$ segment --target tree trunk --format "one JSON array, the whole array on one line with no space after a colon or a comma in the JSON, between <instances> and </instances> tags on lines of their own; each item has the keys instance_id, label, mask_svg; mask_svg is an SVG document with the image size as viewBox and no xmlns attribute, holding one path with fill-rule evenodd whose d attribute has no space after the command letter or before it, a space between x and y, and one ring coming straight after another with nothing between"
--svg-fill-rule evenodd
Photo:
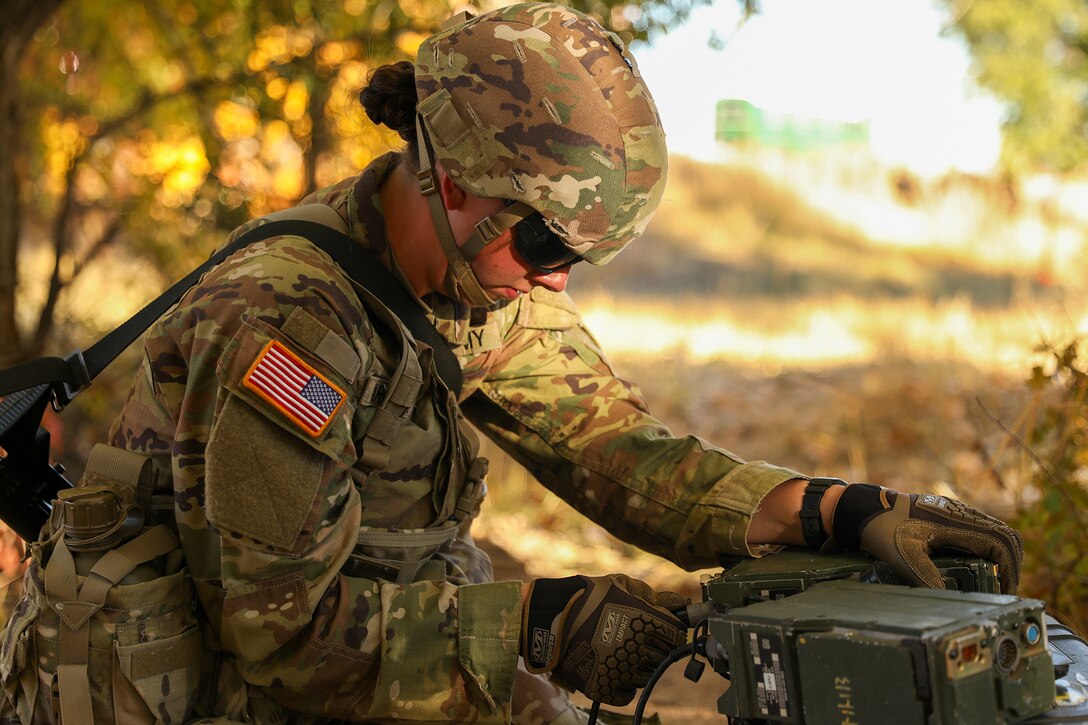
<instances>
[{"instance_id":1,"label":"tree trunk","mask_svg":"<svg viewBox=\"0 0 1088 725\"><path fill-rule=\"evenodd\" d=\"M16 321L17 268L18 250L22 226L21 196L22 192L19 176L19 155L23 152L19 73L19 65L23 51L39 29L61 4L63 0L4 0L0 5L0 141L0 258L0 367L6 367L26 357L26 349Z\"/></svg>"}]
</instances>

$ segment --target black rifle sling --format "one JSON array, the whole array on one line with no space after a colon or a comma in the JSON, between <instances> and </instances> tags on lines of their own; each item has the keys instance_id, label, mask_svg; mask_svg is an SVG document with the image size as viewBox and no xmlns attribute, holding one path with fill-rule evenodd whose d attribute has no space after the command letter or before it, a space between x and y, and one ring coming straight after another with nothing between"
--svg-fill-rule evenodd
<instances>
[{"instance_id":1,"label":"black rifle sling","mask_svg":"<svg viewBox=\"0 0 1088 725\"><path fill-rule=\"evenodd\" d=\"M240 249L273 236L288 235L303 237L328 254L350 278L376 296L403 322L415 339L433 348L435 369L449 389L458 395L462 385L462 373L459 362L450 347L402 285L376 257L346 235L321 223L296 219L287 219L266 223L243 234L146 306L131 318L84 351L77 350L66 358L48 357L22 363L0 372L0 396L42 384L63 384L65 390L55 389L60 406L66 405L77 392L86 386L125 349L176 303L187 290L196 285L202 275Z\"/></svg>"}]
</instances>

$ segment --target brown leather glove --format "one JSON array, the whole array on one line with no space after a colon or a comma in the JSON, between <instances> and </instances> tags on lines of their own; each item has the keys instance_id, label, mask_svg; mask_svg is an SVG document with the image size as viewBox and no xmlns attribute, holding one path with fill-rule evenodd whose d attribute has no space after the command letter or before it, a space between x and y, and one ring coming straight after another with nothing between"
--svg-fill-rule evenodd
<instances>
[{"instance_id":1,"label":"brown leather glove","mask_svg":"<svg viewBox=\"0 0 1088 725\"><path fill-rule=\"evenodd\" d=\"M997 564L1002 593L1012 594L1016 592L1023 555L1022 540L1019 533L1000 520L985 514L959 501L932 494L907 494L870 484L854 484L847 487L836 504L832 524L834 542L848 549L862 550L887 563L906 583L944 589L943 580L929 556L939 550L954 550L979 556Z\"/></svg>"},{"instance_id":2,"label":"brown leather glove","mask_svg":"<svg viewBox=\"0 0 1088 725\"><path fill-rule=\"evenodd\" d=\"M647 583L619 574L600 577L575 576L557 579L537 579L532 582L523 609L523 621L520 650L528 670L533 673L550 672L552 679L562 686L609 705L626 705L633 699L636 689L644 686L655 668L670 651L687 641L686 627L670 611L690 603L687 598L672 592L656 593Z\"/></svg>"}]
</instances>

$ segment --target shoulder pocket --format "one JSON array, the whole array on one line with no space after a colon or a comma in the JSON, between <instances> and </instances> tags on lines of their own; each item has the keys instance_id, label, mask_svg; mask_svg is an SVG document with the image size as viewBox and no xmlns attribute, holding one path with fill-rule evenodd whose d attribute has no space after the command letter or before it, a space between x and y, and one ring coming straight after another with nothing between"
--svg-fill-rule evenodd
<instances>
[{"instance_id":1,"label":"shoulder pocket","mask_svg":"<svg viewBox=\"0 0 1088 725\"><path fill-rule=\"evenodd\" d=\"M575 304L568 294L552 292L541 287L534 287L528 296L522 298L517 320L518 324L525 328L551 330L566 330L578 324L580 318Z\"/></svg>"},{"instance_id":2,"label":"shoulder pocket","mask_svg":"<svg viewBox=\"0 0 1088 725\"><path fill-rule=\"evenodd\" d=\"M229 396L212 429L206 452L205 499L207 518L222 533L233 532L287 554L306 544L299 539L305 523L315 505L329 459L319 452L303 444L300 437L289 433L283 428L272 424L267 416L236 396Z\"/></svg>"},{"instance_id":3,"label":"shoulder pocket","mask_svg":"<svg viewBox=\"0 0 1088 725\"><path fill-rule=\"evenodd\" d=\"M354 387L341 373L294 339L266 323L247 317L219 360L217 372L221 385L276 425L331 459L341 459L349 443L351 419L355 404Z\"/></svg>"},{"instance_id":4,"label":"shoulder pocket","mask_svg":"<svg viewBox=\"0 0 1088 725\"><path fill-rule=\"evenodd\" d=\"M221 385L230 392L216 417L207 444L205 492L208 521L219 529L241 535L289 555L305 547L304 525L316 506L322 505L318 495L328 476L326 468L336 462L350 463L354 456L350 423L355 405L353 388L330 366L298 342L272 326L249 318L230 342L216 369Z\"/></svg>"}]
</instances>

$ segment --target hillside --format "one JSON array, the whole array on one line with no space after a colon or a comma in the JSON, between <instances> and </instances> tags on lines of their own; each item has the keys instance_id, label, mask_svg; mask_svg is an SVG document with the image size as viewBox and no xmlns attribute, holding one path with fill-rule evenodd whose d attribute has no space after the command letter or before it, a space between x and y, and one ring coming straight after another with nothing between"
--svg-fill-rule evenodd
<instances>
[{"instance_id":1,"label":"hillside","mask_svg":"<svg viewBox=\"0 0 1088 725\"><path fill-rule=\"evenodd\" d=\"M779 299L845 295L883 299L912 298L931 302L964 295L979 307L1008 307L1018 296L1040 294L1055 285L1079 281L1085 266L1081 248L1066 249L1069 237L1078 237L1085 230L1076 219L1050 219L1051 239L1023 231L1043 224L1039 206L1025 201L1011 211L1006 187L963 177L948 178L926 190L900 170L874 168L861 178L824 173L794 174L775 179L748 165L706 165L681 157L672 160L666 197L644 237L599 272L576 276L571 282L575 293L643 297L713 295L722 300L772 295ZM881 225L865 224L875 215L887 220ZM949 213L949 204L961 209L958 219ZM1010 236L1022 240L1012 246Z\"/></svg>"}]
</instances>

